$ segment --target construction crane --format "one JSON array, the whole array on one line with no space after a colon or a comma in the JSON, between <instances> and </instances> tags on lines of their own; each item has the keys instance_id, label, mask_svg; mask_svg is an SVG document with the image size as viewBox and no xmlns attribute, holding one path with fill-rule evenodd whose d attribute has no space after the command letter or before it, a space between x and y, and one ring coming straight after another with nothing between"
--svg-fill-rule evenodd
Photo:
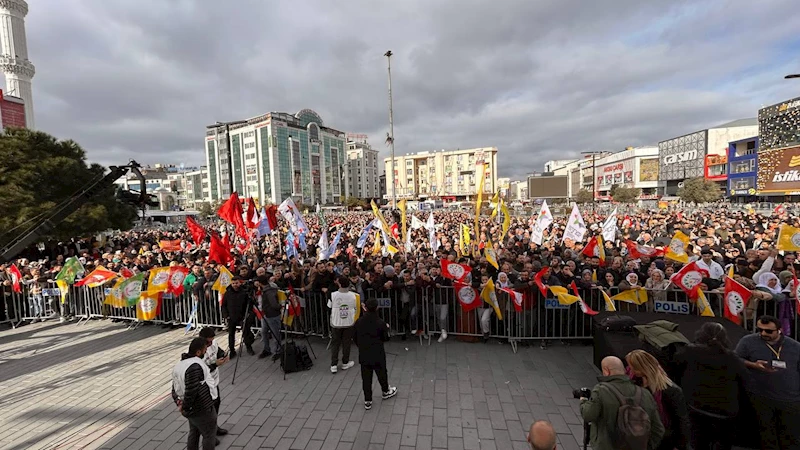
<instances>
[{"instance_id":1,"label":"construction crane","mask_svg":"<svg viewBox=\"0 0 800 450\"><path fill-rule=\"evenodd\" d=\"M146 193L146 184L144 175L139 170L140 166L135 160L130 160L129 164L122 166L110 166L108 174L101 174L90 181L67 199L55 207L38 217L33 222L28 228L0 248L0 263L9 262L35 242L48 234L60 223L86 203L93 197L103 190L113 186L115 181L129 172L133 172L140 181L141 191L129 191L121 190L116 194L119 200L133 204L143 209L154 204L154 197Z\"/></svg>"}]
</instances>

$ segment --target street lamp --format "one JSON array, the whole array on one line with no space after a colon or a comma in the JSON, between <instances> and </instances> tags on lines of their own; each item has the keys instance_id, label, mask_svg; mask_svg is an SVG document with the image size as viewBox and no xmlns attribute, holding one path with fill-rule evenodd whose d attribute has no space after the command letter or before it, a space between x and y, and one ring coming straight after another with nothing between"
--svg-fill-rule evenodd
<instances>
[{"instance_id":1,"label":"street lamp","mask_svg":"<svg viewBox=\"0 0 800 450\"><path fill-rule=\"evenodd\" d=\"M595 169L596 155L604 152L596 151L585 151L580 154L592 155L592 197L593 195L592 204L592 213L595 214L596 196L596 178Z\"/></svg>"},{"instance_id":2,"label":"street lamp","mask_svg":"<svg viewBox=\"0 0 800 450\"><path fill-rule=\"evenodd\" d=\"M391 57L393 54L390 49L383 55L387 58L388 70L388 85L389 107L389 123L390 129L386 139L387 143L389 143L391 152L392 167L391 178L391 186L392 208L396 208L397 206L395 173L396 167L393 127L393 109L392 92L391 69Z\"/></svg>"},{"instance_id":3,"label":"street lamp","mask_svg":"<svg viewBox=\"0 0 800 450\"><path fill-rule=\"evenodd\" d=\"M213 128L217 131L220 126L225 126L227 153L228 158L229 186L230 194L232 195L234 191L233 169L232 164L232 147L230 133L230 125L236 125L246 123L246 120L237 120L239 121L223 122L218 121L213 125L208 125L207 129ZM218 140L214 144L218 146Z\"/></svg>"},{"instance_id":4,"label":"street lamp","mask_svg":"<svg viewBox=\"0 0 800 450\"><path fill-rule=\"evenodd\" d=\"M785 76L785 79L791 79L800 78L800 74L790 74Z\"/></svg>"}]
</instances>

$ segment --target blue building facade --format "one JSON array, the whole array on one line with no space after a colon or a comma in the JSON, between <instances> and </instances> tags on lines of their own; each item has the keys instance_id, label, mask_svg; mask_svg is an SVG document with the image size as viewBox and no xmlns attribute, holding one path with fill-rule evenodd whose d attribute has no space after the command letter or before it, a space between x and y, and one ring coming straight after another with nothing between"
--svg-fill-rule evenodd
<instances>
[{"instance_id":1,"label":"blue building facade","mask_svg":"<svg viewBox=\"0 0 800 450\"><path fill-rule=\"evenodd\" d=\"M747 202L753 200L757 192L757 177L758 161L757 161L759 141L758 137L754 137L728 143L728 176L727 180L728 186L727 195L733 202Z\"/></svg>"}]
</instances>

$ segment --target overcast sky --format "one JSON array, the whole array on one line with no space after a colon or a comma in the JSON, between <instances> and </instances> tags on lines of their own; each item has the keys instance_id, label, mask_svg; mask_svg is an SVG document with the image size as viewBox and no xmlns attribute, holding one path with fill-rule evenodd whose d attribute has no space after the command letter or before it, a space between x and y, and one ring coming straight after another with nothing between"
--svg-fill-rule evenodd
<instances>
[{"instance_id":1,"label":"overcast sky","mask_svg":"<svg viewBox=\"0 0 800 450\"><path fill-rule=\"evenodd\" d=\"M295 112L306 107L318 111L326 125L343 131L365 133L384 158L389 152L383 142L388 128L386 50L392 50L396 152L497 146L501 176L519 178L551 159L561 159L588 150L615 150L649 144L735 119L755 116L759 107L800 95L800 80L782 80L786 73L800 72L800 17L795 0L666 1L662 0L480 0L307 0L298 2L253 0L214 2L195 0L31 0L26 24L30 57L37 71L33 84L37 128L63 138L73 138L87 150L90 161L116 165L134 157L141 163L203 164L204 127L212 122L245 118L271 111Z\"/></svg>"}]
</instances>

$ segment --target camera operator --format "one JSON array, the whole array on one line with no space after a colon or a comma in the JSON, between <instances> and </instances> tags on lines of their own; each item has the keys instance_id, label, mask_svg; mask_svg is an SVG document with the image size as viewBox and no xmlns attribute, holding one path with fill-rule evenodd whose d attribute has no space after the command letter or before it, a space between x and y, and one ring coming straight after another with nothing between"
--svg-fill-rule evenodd
<instances>
[{"instance_id":1,"label":"camera operator","mask_svg":"<svg viewBox=\"0 0 800 450\"><path fill-rule=\"evenodd\" d=\"M249 310L253 308L253 293L252 286L244 284L242 276L235 276L226 290L221 302L221 308L223 319L227 319L228 323L228 332L229 354L230 358L236 358L235 343L236 326L242 325L243 341L248 353L252 355L255 353L252 347L254 341L254 337L250 330L252 319L252 314ZM249 318L245 321L245 317Z\"/></svg>"},{"instance_id":2,"label":"camera operator","mask_svg":"<svg viewBox=\"0 0 800 450\"><path fill-rule=\"evenodd\" d=\"M602 376L598 377L599 382L590 392L585 388L580 390L580 409L583 419L591 424L590 430L591 443L593 450L614 450L624 448L656 449L664 434L665 429L660 419L656 403L650 392L635 385L626 374L622 361L618 357L610 356L601 361ZM629 402L625 416L629 418L626 423L618 423L618 414L622 406L621 397ZM628 432L621 434L622 428L627 428ZM630 446L638 441L639 446ZM649 418L649 425L645 417Z\"/></svg>"}]
</instances>

